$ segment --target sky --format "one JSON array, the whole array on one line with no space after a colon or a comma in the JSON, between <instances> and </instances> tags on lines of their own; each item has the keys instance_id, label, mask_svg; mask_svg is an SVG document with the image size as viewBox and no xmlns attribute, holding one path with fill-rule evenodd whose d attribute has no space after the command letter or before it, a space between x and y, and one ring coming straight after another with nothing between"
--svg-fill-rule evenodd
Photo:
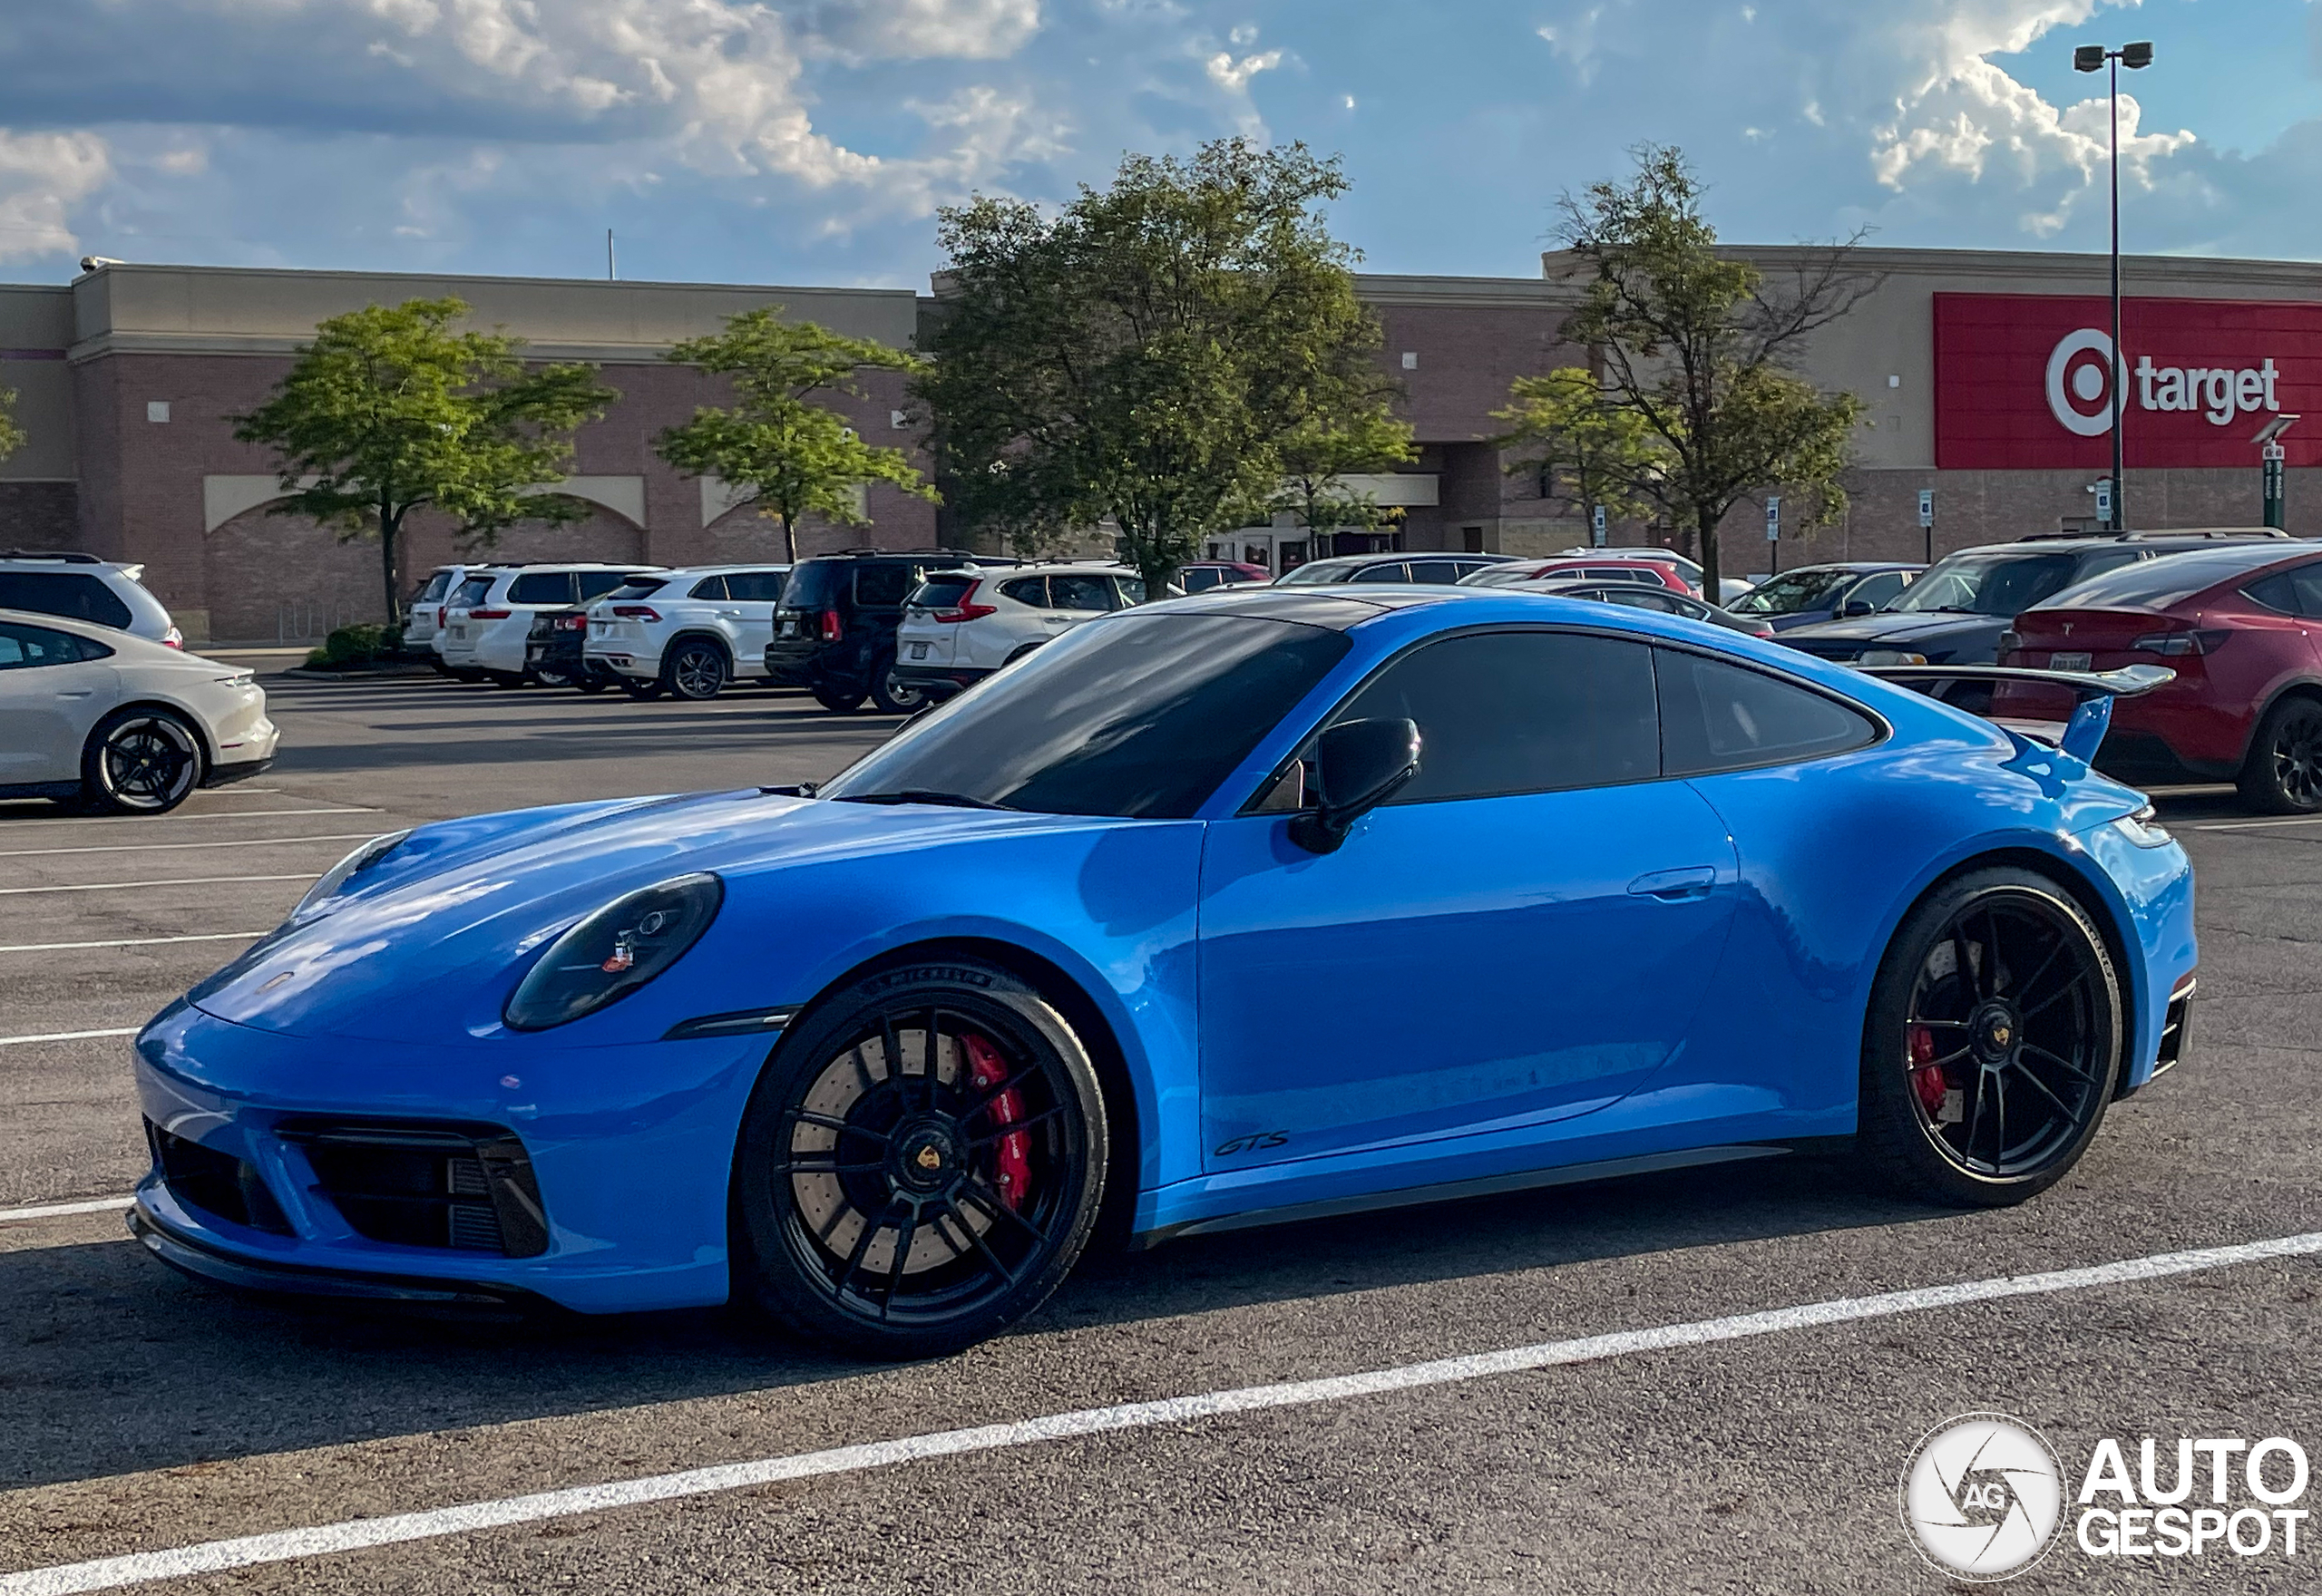
<instances>
[{"instance_id":1,"label":"sky","mask_svg":"<svg viewBox=\"0 0 2322 1596\"><path fill-rule=\"evenodd\" d=\"M1560 193L1620 172L1643 141L1683 148L1708 185L1707 214L1728 240L1776 243L1868 232L1873 244L2101 249L2106 223L2103 80L2072 72L2074 44L2153 40L2155 65L2122 77L2123 244L2132 251L2322 259L2322 0L7 0L0 5L0 281L66 282L83 253L150 262L601 277L610 228L623 278L922 287L939 262L933 211L979 190L1054 203L1108 177L1125 151L1173 152L1235 134L1341 155L1353 187L1331 217L1371 271L1536 276Z\"/></svg>"}]
</instances>

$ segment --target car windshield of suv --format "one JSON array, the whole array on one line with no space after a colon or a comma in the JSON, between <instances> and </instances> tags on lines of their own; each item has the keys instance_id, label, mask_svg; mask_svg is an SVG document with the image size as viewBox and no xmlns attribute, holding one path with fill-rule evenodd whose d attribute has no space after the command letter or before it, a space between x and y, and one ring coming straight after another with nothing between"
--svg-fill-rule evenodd
<instances>
[{"instance_id":1,"label":"car windshield of suv","mask_svg":"<svg viewBox=\"0 0 2322 1596\"><path fill-rule=\"evenodd\" d=\"M1283 716L1314 687L1351 647L1343 632L1249 616L1128 613L1080 627L1027 657L988 686L962 695L868 754L820 790L820 797L869 802L923 801L1067 814L1172 819L1190 817Z\"/></svg>"},{"instance_id":2,"label":"car windshield of suv","mask_svg":"<svg viewBox=\"0 0 2322 1596\"><path fill-rule=\"evenodd\" d=\"M1993 553L1955 555L1943 559L1926 572L1883 612L1956 612L2011 618L2050 597L2067 584L2079 558L2072 553L2054 552L2033 554Z\"/></svg>"},{"instance_id":3,"label":"car windshield of suv","mask_svg":"<svg viewBox=\"0 0 2322 1596\"><path fill-rule=\"evenodd\" d=\"M1784 574L1759 586L1725 607L1732 613L1743 615L1787 615L1820 609L1831 594L1856 579L1859 573L1844 569L1805 569Z\"/></svg>"},{"instance_id":4,"label":"car windshield of suv","mask_svg":"<svg viewBox=\"0 0 2322 1596\"><path fill-rule=\"evenodd\" d=\"M820 609L834 608L846 589L854 561L846 560L810 560L795 567L788 577L780 601L781 608L798 609Z\"/></svg>"}]
</instances>

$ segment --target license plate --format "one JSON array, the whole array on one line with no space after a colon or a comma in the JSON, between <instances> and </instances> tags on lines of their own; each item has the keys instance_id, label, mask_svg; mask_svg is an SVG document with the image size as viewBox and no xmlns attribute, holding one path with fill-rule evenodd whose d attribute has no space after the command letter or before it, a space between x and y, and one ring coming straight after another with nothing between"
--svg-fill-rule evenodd
<instances>
[{"instance_id":1,"label":"license plate","mask_svg":"<svg viewBox=\"0 0 2322 1596\"><path fill-rule=\"evenodd\" d=\"M909 657L914 660L922 660L927 658L929 645L923 642L913 642L909 645Z\"/></svg>"},{"instance_id":2,"label":"license plate","mask_svg":"<svg viewBox=\"0 0 2322 1596\"><path fill-rule=\"evenodd\" d=\"M455 639L464 639L466 633L465 627L455 626L450 628L450 636Z\"/></svg>"},{"instance_id":3,"label":"license plate","mask_svg":"<svg viewBox=\"0 0 2322 1596\"><path fill-rule=\"evenodd\" d=\"M781 635L786 637L796 637L798 630L798 624L795 619L785 619L781 623L780 631Z\"/></svg>"},{"instance_id":4,"label":"license plate","mask_svg":"<svg viewBox=\"0 0 2322 1596\"><path fill-rule=\"evenodd\" d=\"M2062 671L2084 671L2090 668L2093 656L2088 652L2057 652L2051 655L2050 668Z\"/></svg>"}]
</instances>

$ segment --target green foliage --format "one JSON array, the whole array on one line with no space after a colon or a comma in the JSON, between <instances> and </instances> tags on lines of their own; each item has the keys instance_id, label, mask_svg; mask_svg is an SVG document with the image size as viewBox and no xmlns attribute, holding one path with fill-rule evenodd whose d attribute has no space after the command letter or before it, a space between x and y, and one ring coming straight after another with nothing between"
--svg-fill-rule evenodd
<instances>
[{"instance_id":1,"label":"green foliage","mask_svg":"<svg viewBox=\"0 0 2322 1596\"><path fill-rule=\"evenodd\" d=\"M14 419L13 410L18 395L14 389L0 388L0 460L4 460L23 445L25 434Z\"/></svg>"},{"instance_id":2,"label":"green foliage","mask_svg":"<svg viewBox=\"0 0 2322 1596\"><path fill-rule=\"evenodd\" d=\"M453 331L469 307L456 297L369 307L326 319L265 404L236 420L236 438L274 450L281 485L288 495L272 512L308 516L349 536L376 535L380 540L386 613L391 625L401 616L400 530L411 510L432 504L456 521L463 539L488 546L505 527L522 521L567 521L586 513L570 500L541 490L561 480L571 459L571 433L619 396L598 383L592 365L552 365L528 370L520 357L522 340L505 335Z\"/></svg>"},{"instance_id":3,"label":"green foliage","mask_svg":"<svg viewBox=\"0 0 2322 1596\"><path fill-rule=\"evenodd\" d=\"M1347 189L1337 161L1315 159L1302 143L1269 150L1226 139L1204 145L1191 159L1128 157L1107 190L1088 189L1053 218L1025 202L984 197L939 213L947 258L937 325L915 391L935 417L937 447L954 503L972 528L1000 530L1019 542L1109 522L1151 591L1159 591L1206 536L1265 519L1283 493L1286 444L1299 437L1316 446L1338 433L1380 442L1390 390L1375 367L1379 326L1355 294L1351 250L1330 236L1318 208ZM1320 484L1350 468L1315 472Z\"/></svg>"},{"instance_id":4,"label":"green foliage","mask_svg":"<svg viewBox=\"0 0 2322 1596\"><path fill-rule=\"evenodd\" d=\"M1510 473L1540 472L1545 496L1567 504L1585 521L1600 506L1610 519L1631 519L1647 514L1650 504L1637 484L1654 477L1663 454L1641 415L1624 406L1608 403L1595 373L1583 367L1561 367L1542 376L1516 379L1509 405L1493 414L1510 429L1498 442L1533 452L1507 467Z\"/></svg>"},{"instance_id":5,"label":"green foliage","mask_svg":"<svg viewBox=\"0 0 2322 1596\"><path fill-rule=\"evenodd\" d=\"M393 625L359 624L337 628L328 635L323 647L308 652L304 663L307 669L348 670L399 657L401 642L400 629Z\"/></svg>"},{"instance_id":6,"label":"green foliage","mask_svg":"<svg viewBox=\"0 0 2322 1596\"><path fill-rule=\"evenodd\" d=\"M1323 558L1333 551L1327 544L1333 529L1370 529L1383 525L1394 512L1381 510L1371 492L1350 488L1346 477L1387 472L1415 458L1411 427L1388 412L1389 385L1381 375L1372 393L1332 408L1333 414L1314 415L1280 442L1282 483L1268 510L1289 512L1309 533L1310 558Z\"/></svg>"},{"instance_id":7,"label":"green foliage","mask_svg":"<svg viewBox=\"0 0 2322 1596\"><path fill-rule=\"evenodd\" d=\"M1847 502L1839 480L1863 405L1853 394L1825 395L1790 367L1814 333L1847 312L1877 285L1850 273L1851 238L1810 259L1777 292L1753 265L1718 253L1714 230L1699 212L1700 186L1679 150L1645 145L1634 151L1636 170L1627 182L1603 181L1562 200L1562 238L1581 269L1581 303L1564 331L1601 363L1595 401L1571 378L1545 404L1529 404L1519 384L1513 418L1550 460L1570 461L1595 445L1611 491L1659 508L1688 533L1713 595L1720 572L1715 528L1739 501L1761 490L1781 489L1812 526L1836 516Z\"/></svg>"},{"instance_id":8,"label":"green foliage","mask_svg":"<svg viewBox=\"0 0 2322 1596\"><path fill-rule=\"evenodd\" d=\"M915 357L872 340L838 335L811 323L785 321L776 307L728 316L724 332L679 343L667 358L730 377L737 402L733 408L698 407L692 420L661 433L656 448L675 468L698 476L714 476L756 493L761 513L777 521L783 530L785 558L795 561L797 520L807 513L850 525L866 521L856 497L863 486L881 482L922 498L937 498L900 449L870 445L836 413L812 400L817 394L840 393L861 396L854 375L864 369L912 370Z\"/></svg>"}]
</instances>

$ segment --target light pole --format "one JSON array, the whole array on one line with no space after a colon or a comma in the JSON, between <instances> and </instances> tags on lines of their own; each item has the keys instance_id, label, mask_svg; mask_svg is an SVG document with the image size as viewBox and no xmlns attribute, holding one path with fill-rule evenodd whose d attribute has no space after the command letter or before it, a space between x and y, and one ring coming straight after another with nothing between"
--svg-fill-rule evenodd
<instances>
[{"instance_id":1,"label":"light pole","mask_svg":"<svg viewBox=\"0 0 2322 1596\"><path fill-rule=\"evenodd\" d=\"M2087 73L2110 67L2111 189L2111 312L2112 367L2108 384L2112 412L2112 528L2117 531L2126 526L2123 431L2126 409L2124 390L2125 359L2122 350L2122 304L2120 273L2120 216L2118 160L2118 71L2122 65L2135 71L2151 64L2154 46L2149 42L2135 42L2115 51L2098 44L2076 47L2073 58L2074 70Z\"/></svg>"}]
</instances>

